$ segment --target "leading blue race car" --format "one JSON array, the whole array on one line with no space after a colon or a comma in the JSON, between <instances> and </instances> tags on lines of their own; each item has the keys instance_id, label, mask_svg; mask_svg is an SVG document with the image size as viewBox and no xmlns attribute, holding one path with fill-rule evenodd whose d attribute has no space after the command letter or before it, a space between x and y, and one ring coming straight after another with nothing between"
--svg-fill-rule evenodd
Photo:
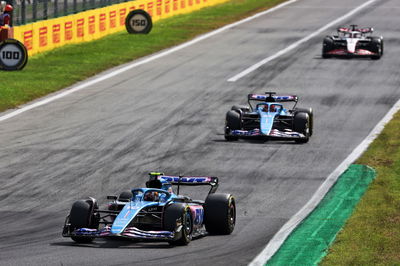
<instances>
[{"instance_id":1,"label":"leading blue race car","mask_svg":"<svg viewBox=\"0 0 400 266\"><path fill-rule=\"evenodd\" d=\"M283 95L277 96L275 92L266 92L265 95L261 94L248 94L248 106L236 105L231 108L226 114L225 131L225 139L229 141L235 141L241 138L256 138L286 140L293 140L298 143L307 143L313 132L313 112L312 108L296 108L298 97L295 95ZM286 102L294 102L294 106L290 109L285 108L282 103ZM254 107L252 102L258 102Z\"/></svg>"},{"instance_id":2,"label":"leading blue race car","mask_svg":"<svg viewBox=\"0 0 400 266\"><path fill-rule=\"evenodd\" d=\"M161 173L151 173L145 188L135 188L129 191L123 192L118 196L108 196L107 199L112 200L105 209L99 209L97 201L93 198L76 201L72 206L70 213L66 219L62 233L63 237L70 237L77 243L91 243L94 238L109 237L122 237L136 240L159 241L167 241L173 245L187 245L195 237L199 237L208 234L231 234L235 227L236 215L235 198L230 194L215 193L218 186L218 177L167 176ZM179 194L180 186L211 186L209 192L205 200L195 200ZM174 193L172 185L177 185L177 194Z\"/></svg>"}]
</instances>

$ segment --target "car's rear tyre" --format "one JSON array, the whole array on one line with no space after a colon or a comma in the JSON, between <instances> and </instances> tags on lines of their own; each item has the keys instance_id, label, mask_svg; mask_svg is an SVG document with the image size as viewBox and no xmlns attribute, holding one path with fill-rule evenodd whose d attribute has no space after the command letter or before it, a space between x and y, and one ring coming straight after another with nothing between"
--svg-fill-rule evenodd
<instances>
[{"instance_id":1,"label":"car's rear tyre","mask_svg":"<svg viewBox=\"0 0 400 266\"><path fill-rule=\"evenodd\" d=\"M236 110L244 112L248 112L250 111L250 107L245 105L236 105L232 106L231 110L235 111Z\"/></svg>"},{"instance_id":2,"label":"car's rear tyre","mask_svg":"<svg viewBox=\"0 0 400 266\"><path fill-rule=\"evenodd\" d=\"M236 111L231 110L229 111L228 111L226 115L225 128L225 139L228 141L234 141L238 140L238 137L229 135L231 130L239 130L241 127L241 122L240 113Z\"/></svg>"},{"instance_id":3,"label":"car's rear tyre","mask_svg":"<svg viewBox=\"0 0 400 266\"><path fill-rule=\"evenodd\" d=\"M204 207L204 222L206 230L211 234L217 234L222 235L231 234L234 229L236 221L236 210L235 201L233 196L229 194L210 194L206 199Z\"/></svg>"},{"instance_id":4,"label":"car's rear tyre","mask_svg":"<svg viewBox=\"0 0 400 266\"><path fill-rule=\"evenodd\" d=\"M119 195L118 200L119 201L126 202L130 202L132 199L133 195L131 191L124 191Z\"/></svg>"},{"instance_id":5,"label":"car's rear tyre","mask_svg":"<svg viewBox=\"0 0 400 266\"><path fill-rule=\"evenodd\" d=\"M98 207L96 202L91 200L80 200L75 202L72 206L69 217L70 227L71 232L77 229L81 228L85 228L98 229L99 225L98 218L93 214ZM78 243L88 243L92 242L94 238L90 237L78 236L72 236L71 239Z\"/></svg>"},{"instance_id":6,"label":"car's rear tyre","mask_svg":"<svg viewBox=\"0 0 400 266\"><path fill-rule=\"evenodd\" d=\"M312 136L313 132L313 110L310 106L310 108L297 108L293 111L295 111L295 115L297 113L303 112L308 114L309 118L309 136Z\"/></svg>"},{"instance_id":7,"label":"car's rear tyre","mask_svg":"<svg viewBox=\"0 0 400 266\"><path fill-rule=\"evenodd\" d=\"M168 206L167 206L164 212L163 222L164 230L172 232L176 230L177 226L182 225L180 232L177 232L179 236L175 239L168 242L172 245L188 245L192 239L193 227L193 221L190 209L189 207L183 204L178 203L174 203Z\"/></svg>"},{"instance_id":8,"label":"car's rear tyre","mask_svg":"<svg viewBox=\"0 0 400 266\"><path fill-rule=\"evenodd\" d=\"M309 116L307 113L301 112L295 114L293 124L293 130L297 132L301 133L306 137L299 139L295 139L296 143L307 143L309 140L310 135L309 130L309 120L310 122Z\"/></svg>"},{"instance_id":9,"label":"car's rear tyre","mask_svg":"<svg viewBox=\"0 0 400 266\"><path fill-rule=\"evenodd\" d=\"M322 53L322 57L325 58L330 58L331 56L328 52L334 49L334 43L333 39L329 36L328 36L323 39Z\"/></svg>"}]
</instances>

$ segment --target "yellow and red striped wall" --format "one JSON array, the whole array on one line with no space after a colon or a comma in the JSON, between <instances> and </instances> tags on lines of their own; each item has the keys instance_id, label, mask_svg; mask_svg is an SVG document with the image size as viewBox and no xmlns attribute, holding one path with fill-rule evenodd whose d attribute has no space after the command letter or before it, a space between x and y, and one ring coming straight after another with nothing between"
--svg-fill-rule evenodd
<instances>
[{"instance_id":1,"label":"yellow and red striped wall","mask_svg":"<svg viewBox=\"0 0 400 266\"><path fill-rule=\"evenodd\" d=\"M90 41L101 38L106 35L120 31L125 29L125 17L131 11L137 9L142 9L148 12L152 17L153 22L179 14L189 13L204 7L219 4L229 0L137 0L118 4L102 8L87 11L72 15L37 22L21 26L14 27L14 38L22 42L26 46L29 55L33 55L42 52L50 50L63 45Z\"/></svg>"}]
</instances>

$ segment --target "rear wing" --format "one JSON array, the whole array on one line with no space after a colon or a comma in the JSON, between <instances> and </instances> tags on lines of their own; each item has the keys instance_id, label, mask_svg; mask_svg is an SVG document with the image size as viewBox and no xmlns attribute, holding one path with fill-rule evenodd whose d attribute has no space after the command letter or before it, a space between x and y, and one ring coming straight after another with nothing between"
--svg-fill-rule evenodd
<instances>
[{"instance_id":1,"label":"rear wing","mask_svg":"<svg viewBox=\"0 0 400 266\"><path fill-rule=\"evenodd\" d=\"M297 104L299 98L295 95L274 95L277 93L273 92L265 92L265 94L248 94L248 103L252 110L254 110L254 108L251 103L251 101L271 102L293 102L295 103L293 107L292 106L293 110Z\"/></svg>"},{"instance_id":2,"label":"rear wing","mask_svg":"<svg viewBox=\"0 0 400 266\"><path fill-rule=\"evenodd\" d=\"M271 95L253 94L248 94L248 100L260 101L269 102L296 102L298 101L298 97L295 95Z\"/></svg>"},{"instance_id":3,"label":"rear wing","mask_svg":"<svg viewBox=\"0 0 400 266\"><path fill-rule=\"evenodd\" d=\"M366 33L371 33L375 30L371 27L360 28L359 29L357 25L350 25L350 27L341 27L337 28L337 31L343 33L357 31L355 32Z\"/></svg>"},{"instance_id":4,"label":"rear wing","mask_svg":"<svg viewBox=\"0 0 400 266\"><path fill-rule=\"evenodd\" d=\"M146 186L151 187L159 185L161 187L163 183L168 183L172 185L177 185L177 194L179 194L179 187L182 186L207 186L207 185L211 187L209 193L215 193L218 187L218 177L193 176L169 176L162 173L149 173L150 177L148 182L146 182Z\"/></svg>"}]
</instances>

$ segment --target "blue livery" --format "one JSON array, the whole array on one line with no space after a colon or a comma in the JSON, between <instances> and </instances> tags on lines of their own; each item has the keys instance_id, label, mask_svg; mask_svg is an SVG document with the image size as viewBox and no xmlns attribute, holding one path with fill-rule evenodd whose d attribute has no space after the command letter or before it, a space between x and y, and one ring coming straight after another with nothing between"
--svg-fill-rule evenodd
<instances>
[{"instance_id":1,"label":"blue livery","mask_svg":"<svg viewBox=\"0 0 400 266\"><path fill-rule=\"evenodd\" d=\"M243 137L256 137L270 139L293 140L300 143L307 143L312 134L313 122L313 113L311 108L295 108L297 104L298 98L296 95L274 95L274 92L268 92L264 95L260 94L248 94L248 106L234 106L226 113L225 134L225 139L229 141L233 141ZM290 109L284 107L283 103L294 102L294 106ZM255 106L251 103L255 101L258 102Z\"/></svg>"},{"instance_id":2,"label":"blue livery","mask_svg":"<svg viewBox=\"0 0 400 266\"><path fill-rule=\"evenodd\" d=\"M146 188L135 188L122 193L118 196L108 196L107 198L112 200L105 209L99 209L96 199L92 198L77 201L72 206L70 214L66 219L63 230L63 236L72 238L76 243L90 243L94 238L105 237L124 237L138 240L167 241L173 244L188 244L193 237L202 236L217 229L222 230L220 233L230 234L234 229L236 212L234 198L229 194L215 194L218 184L218 177L188 176L168 176L161 173L150 173L150 177L146 184ZM211 186L206 201L198 200L193 200L178 193L181 186L205 186ZM222 222L227 225L221 229L218 223ZM173 190L173 185L177 187L177 194ZM209 218L205 220L206 214Z\"/></svg>"}]
</instances>

